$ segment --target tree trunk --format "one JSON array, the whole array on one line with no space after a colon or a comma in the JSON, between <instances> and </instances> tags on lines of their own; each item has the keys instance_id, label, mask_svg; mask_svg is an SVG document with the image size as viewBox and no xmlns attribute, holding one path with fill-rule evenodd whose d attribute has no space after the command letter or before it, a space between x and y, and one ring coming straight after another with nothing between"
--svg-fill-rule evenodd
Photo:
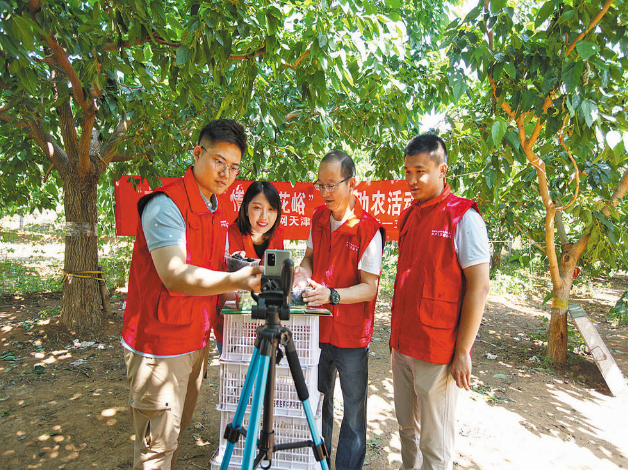
<instances>
[{"instance_id":1,"label":"tree trunk","mask_svg":"<svg viewBox=\"0 0 628 470\"><path fill-rule=\"evenodd\" d=\"M501 251L502 253L501 245L497 244L493 244L493 252L491 256L490 265L490 273L489 275L490 279L494 279L496 273L499 269L501 265Z\"/></svg>"},{"instance_id":2,"label":"tree trunk","mask_svg":"<svg viewBox=\"0 0 628 470\"><path fill-rule=\"evenodd\" d=\"M547 353L548 357L558 364L562 364L566 363L567 355L568 335L567 322L567 312L570 295L570 290L572 286L574 270L579 257L574 255L571 251L564 252L559 261L560 284L554 283L553 288L553 301L548 336L548 342Z\"/></svg>"},{"instance_id":3,"label":"tree trunk","mask_svg":"<svg viewBox=\"0 0 628 470\"><path fill-rule=\"evenodd\" d=\"M67 275L63 288L63 308L61 318L63 324L71 330L83 333L92 333L98 330L104 319L104 315L101 306L101 300L98 276L97 225L97 178L92 173L80 178L79 174L66 175L64 175L64 201L66 220L65 255L65 271Z\"/></svg>"}]
</instances>

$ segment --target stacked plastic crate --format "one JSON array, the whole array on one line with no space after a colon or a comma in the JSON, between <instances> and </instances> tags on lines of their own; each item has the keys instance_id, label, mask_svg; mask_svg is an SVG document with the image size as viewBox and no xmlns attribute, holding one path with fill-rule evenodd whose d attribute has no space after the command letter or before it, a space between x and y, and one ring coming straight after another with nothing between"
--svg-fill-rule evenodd
<instances>
[{"instance_id":1,"label":"stacked plastic crate","mask_svg":"<svg viewBox=\"0 0 628 470\"><path fill-rule=\"evenodd\" d=\"M212 470L219 470L227 443L223 436L226 425L233 421L253 352L257 328L264 324L264 320L252 320L250 315L225 315L223 335L223 353L220 359L220 385L218 409L221 413L220 445L211 462ZM276 367L276 375L274 405L274 422L275 444L280 444L311 440L310 432L302 405L299 400L285 356ZM321 431L320 409L322 402L317 383L317 369L320 353L318 344L319 332L319 323L318 316L293 314L289 321L282 321L282 325L291 330L309 393L312 410L315 414L319 435ZM321 467L315 459L311 447L273 452L272 468L279 470L309 470ZM242 435L235 445L228 469L240 469L244 451L245 439ZM247 430L252 400L250 398L242 425Z\"/></svg>"}]
</instances>

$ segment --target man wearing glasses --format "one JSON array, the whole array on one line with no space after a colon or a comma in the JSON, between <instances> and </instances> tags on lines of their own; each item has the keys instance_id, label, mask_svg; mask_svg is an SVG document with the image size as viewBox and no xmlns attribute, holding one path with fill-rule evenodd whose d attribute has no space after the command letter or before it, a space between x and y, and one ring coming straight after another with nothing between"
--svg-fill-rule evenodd
<instances>
[{"instance_id":1,"label":"man wearing glasses","mask_svg":"<svg viewBox=\"0 0 628 470\"><path fill-rule=\"evenodd\" d=\"M315 186L320 192L325 204L314 210L310 234L305 255L295 274L295 284L308 285L313 289L302 296L309 305L322 305L333 313L333 317L320 317L320 340L321 354L318 371L318 388L324 394L322 433L330 456L333 430L333 400L336 377L338 372L343 396L344 414L339 435L335 464L337 470L362 469L366 450L366 414L368 375L368 348L373 331L375 307L382 261L384 230L376 219L363 210L358 199L352 194L356 186L354 161L346 153L335 150L322 157Z\"/></svg>"},{"instance_id":2,"label":"man wearing glasses","mask_svg":"<svg viewBox=\"0 0 628 470\"><path fill-rule=\"evenodd\" d=\"M239 290L258 289L263 268L246 268L233 273L223 272L227 222L216 197L231 185L239 171L240 160L247 147L244 128L235 121L222 119L210 122L200 132L198 143L193 152L195 165L188 169L182 180L156 190L139 201L138 208L140 216L129 276L129 286L122 335L130 392L130 414L135 435L134 452L134 469L174 469L181 434L190 423L208 361L210 327L216 315L218 294Z\"/></svg>"}]
</instances>

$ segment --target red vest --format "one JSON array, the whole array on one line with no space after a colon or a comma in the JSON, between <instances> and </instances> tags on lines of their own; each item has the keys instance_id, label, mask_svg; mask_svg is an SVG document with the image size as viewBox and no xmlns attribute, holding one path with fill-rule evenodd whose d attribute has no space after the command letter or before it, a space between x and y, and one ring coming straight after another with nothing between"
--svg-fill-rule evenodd
<instances>
[{"instance_id":1,"label":"red vest","mask_svg":"<svg viewBox=\"0 0 628 470\"><path fill-rule=\"evenodd\" d=\"M159 191L169 196L180 210L186 224L186 237L187 263L193 265L219 271L224 270L224 255L227 229L228 225L223 211L219 208L214 213L210 212L201 196L191 167L181 180L159 189L138 201L139 220L129 276L129 286L122 333L122 337L127 344L137 351L158 355L173 355L187 353L203 348L208 342L211 324L215 317L218 296L190 296L168 291L160 279L147 246L141 221L141 215L147 200Z\"/></svg>"},{"instance_id":2,"label":"red vest","mask_svg":"<svg viewBox=\"0 0 628 470\"><path fill-rule=\"evenodd\" d=\"M229 252L232 253L242 251L246 251L246 257L257 259L258 257L250 234L242 234L236 222L233 222L228 228ZM274 235L269 244L267 249L284 250L284 234L283 229L279 226L276 230ZM263 260L260 264L263 264Z\"/></svg>"},{"instance_id":3,"label":"red vest","mask_svg":"<svg viewBox=\"0 0 628 470\"><path fill-rule=\"evenodd\" d=\"M313 266L312 279L325 286L338 289L350 287L360 283L358 264L363 254L378 230L382 232L382 242L385 242L385 233L379 222L364 210L356 197L353 215L332 233L330 222L331 211L324 206L316 208L312 217ZM327 304L323 306L333 313L333 317L320 317L320 329L319 342L328 343L341 348L358 348L368 346L373 332L376 299L369 302L335 305Z\"/></svg>"},{"instance_id":4,"label":"red vest","mask_svg":"<svg viewBox=\"0 0 628 470\"><path fill-rule=\"evenodd\" d=\"M250 234L244 235L240 232L239 227L235 221L228 227L229 253L241 251L246 251L246 257L257 259L258 257L253 244ZM282 227L277 227L274 235L269 244L268 249L276 249L280 250L284 249L284 237ZM219 342L223 343L223 337L224 317L217 314L215 322L213 322L214 335ZM263 265L264 260L262 259L260 265Z\"/></svg>"},{"instance_id":5,"label":"red vest","mask_svg":"<svg viewBox=\"0 0 628 470\"><path fill-rule=\"evenodd\" d=\"M463 271L458 262L455 250L454 239L457 224L469 208L479 209L474 201L454 196L447 183L441 195L422 204L415 202L401 213L399 220L399 255L391 313L391 347L404 354L423 361L438 364L448 364L452 362L457 336L459 319L465 290L465 279Z\"/></svg>"}]
</instances>

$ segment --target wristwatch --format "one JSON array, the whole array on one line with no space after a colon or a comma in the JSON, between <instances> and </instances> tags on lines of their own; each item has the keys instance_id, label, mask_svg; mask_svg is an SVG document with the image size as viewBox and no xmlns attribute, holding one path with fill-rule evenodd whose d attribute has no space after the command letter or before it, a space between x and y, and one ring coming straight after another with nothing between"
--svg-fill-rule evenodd
<instances>
[{"instance_id":1,"label":"wristwatch","mask_svg":"<svg viewBox=\"0 0 628 470\"><path fill-rule=\"evenodd\" d=\"M331 305L338 305L340 301L340 296L338 292L333 288L330 288L330 301Z\"/></svg>"}]
</instances>

